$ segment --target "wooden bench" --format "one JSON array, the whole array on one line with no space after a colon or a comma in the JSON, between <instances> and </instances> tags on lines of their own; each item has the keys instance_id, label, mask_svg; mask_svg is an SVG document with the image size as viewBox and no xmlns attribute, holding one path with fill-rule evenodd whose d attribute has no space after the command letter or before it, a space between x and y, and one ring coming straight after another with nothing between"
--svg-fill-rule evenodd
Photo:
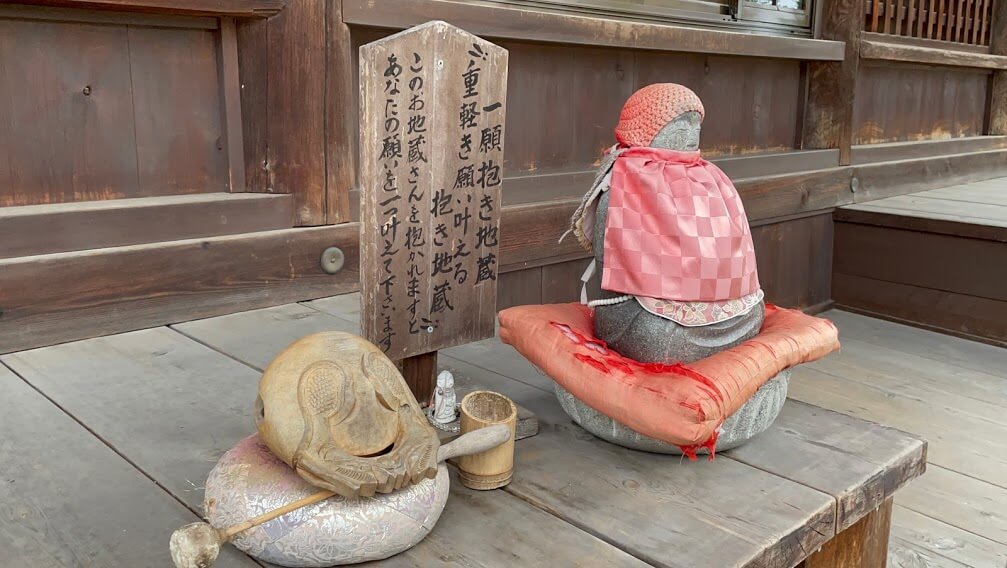
<instances>
[{"instance_id":1,"label":"wooden bench","mask_svg":"<svg viewBox=\"0 0 1007 568\"><path fill-rule=\"evenodd\" d=\"M926 443L902 432L791 400L771 429L740 448L700 462L627 450L596 439L575 425L562 413L545 377L535 374L514 350L489 340L445 351L440 362L461 377L498 389L538 415L540 434L518 442L514 481L503 491L473 492L454 482L446 510L431 535L412 550L381 563L390 566L462 565L467 566L764 566L771 567L884 566L893 492L925 470ZM25 517L0 514L0 548L26 565L168 566L167 539L173 528L196 519L202 505L201 484L219 456L253 429L251 413L260 371L277 352L299 336L323 329L355 329L339 300L284 306L46 348L0 357L22 379L0 367L0 427L4 459L0 464L0 502L31 513ZM230 549L217 566L254 566L254 562Z\"/></svg>"}]
</instances>

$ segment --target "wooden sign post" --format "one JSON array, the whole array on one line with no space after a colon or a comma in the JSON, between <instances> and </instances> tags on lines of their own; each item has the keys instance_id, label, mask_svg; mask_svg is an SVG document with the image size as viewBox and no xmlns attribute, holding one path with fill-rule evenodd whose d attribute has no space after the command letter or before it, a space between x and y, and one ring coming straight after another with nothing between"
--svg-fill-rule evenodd
<instances>
[{"instance_id":1,"label":"wooden sign post","mask_svg":"<svg viewBox=\"0 0 1007 568\"><path fill-rule=\"evenodd\" d=\"M425 401L433 390L437 350L493 336L495 330L496 290L499 262L499 230L508 53L503 49L444 22L433 21L360 47L361 287L361 321L365 337L380 347L392 360L402 360L403 374L419 400Z\"/></svg>"}]
</instances>

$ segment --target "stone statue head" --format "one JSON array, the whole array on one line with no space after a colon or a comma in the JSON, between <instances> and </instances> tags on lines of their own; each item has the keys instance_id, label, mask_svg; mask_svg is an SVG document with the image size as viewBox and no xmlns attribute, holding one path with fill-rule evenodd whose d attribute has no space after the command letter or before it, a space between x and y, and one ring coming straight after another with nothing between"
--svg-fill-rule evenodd
<instances>
[{"instance_id":1,"label":"stone statue head","mask_svg":"<svg viewBox=\"0 0 1007 568\"><path fill-rule=\"evenodd\" d=\"M452 373L446 370L440 372L437 377L437 386L442 388L449 389L454 387L454 379Z\"/></svg>"},{"instance_id":2,"label":"stone statue head","mask_svg":"<svg viewBox=\"0 0 1007 568\"><path fill-rule=\"evenodd\" d=\"M346 496L368 495L396 490L436 474L436 451L439 445L436 433L427 423L419 406L398 370L378 348L356 335L339 332L325 332L302 338L283 351L268 367L260 380L257 421L260 436L274 454L292 467L308 482Z\"/></svg>"},{"instance_id":3,"label":"stone statue head","mask_svg":"<svg viewBox=\"0 0 1007 568\"><path fill-rule=\"evenodd\" d=\"M647 146L684 151L698 150L700 131L705 112L701 101L693 91L681 85L670 83L659 83L646 86L629 97L622 110L615 132L617 140L624 146Z\"/></svg>"},{"instance_id":4,"label":"stone statue head","mask_svg":"<svg viewBox=\"0 0 1007 568\"><path fill-rule=\"evenodd\" d=\"M650 143L651 147L681 151L695 151L699 149L700 135L702 120L702 115L695 111L688 111L673 119L656 134Z\"/></svg>"}]
</instances>

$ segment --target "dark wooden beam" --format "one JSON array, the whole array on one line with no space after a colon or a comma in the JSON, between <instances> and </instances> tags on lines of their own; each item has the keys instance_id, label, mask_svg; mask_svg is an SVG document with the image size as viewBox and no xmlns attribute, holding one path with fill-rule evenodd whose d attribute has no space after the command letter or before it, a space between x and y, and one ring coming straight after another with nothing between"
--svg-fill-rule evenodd
<instances>
[{"instance_id":1,"label":"dark wooden beam","mask_svg":"<svg viewBox=\"0 0 1007 568\"><path fill-rule=\"evenodd\" d=\"M802 149L834 148L840 150L840 164L845 165L851 163L851 149L854 133L853 112L860 53L859 34L863 26L865 5L863 0L830 0L825 2L821 30L823 39L844 42L844 56L841 61L815 61L807 63L808 94L803 122Z\"/></svg>"},{"instance_id":2,"label":"dark wooden beam","mask_svg":"<svg viewBox=\"0 0 1007 568\"><path fill-rule=\"evenodd\" d=\"M991 49L986 45L973 45L961 43L950 44L939 40L919 37L899 36L895 36L890 34L878 33L863 30L860 35L861 39L872 40L884 42L899 45L939 49L952 49L956 52L962 52L980 54L989 54ZM871 13L870 9L871 5L867 4L867 14ZM921 0L925 2L930 0Z\"/></svg>"},{"instance_id":3,"label":"dark wooden beam","mask_svg":"<svg viewBox=\"0 0 1007 568\"><path fill-rule=\"evenodd\" d=\"M743 200L749 220L753 222L804 213L829 209L852 202L854 198L851 186L851 169L844 167L838 167L829 169L776 176L771 176L738 180L736 186Z\"/></svg>"},{"instance_id":4,"label":"dark wooden beam","mask_svg":"<svg viewBox=\"0 0 1007 568\"><path fill-rule=\"evenodd\" d=\"M861 59L866 59L961 67L992 69L1007 69L1007 56L956 51L951 49L914 46L875 40L861 39L860 53Z\"/></svg>"},{"instance_id":5,"label":"dark wooden beam","mask_svg":"<svg viewBox=\"0 0 1007 568\"><path fill-rule=\"evenodd\" d=\"M44 6L78 8L93 10L104 10L127 11L168 14L243 17L267 17L277 14L284 6L284 0L18 0L18 3Z\"/></svg>"},{"instance_id":6,"label":"dark wooden beam","mask_svg":"<svg viewBox=\"0 0 1007 568\"><path fill-rule=\"evenodd\" d=\"M709 159L735 181L801 173L817 170L824 170L837 167L839 162L839 150L810 150L783 152L749 154L715 157ZM541 174L522 175L505 178L503 196L505 205L517 205L542 201L543 192L547 188L549 199L554 200L580 198L593 181L596 174L595 169Z\"/></svg>"},{"instance_id":7,"label":"dark wooden beam","mask_svg":"<svg viewBox=\"0 0 1007 568\"><path fill-rule=\"evenodd\" d=\"M296 229L30 257L0 261L0 349L1 353L292 302L347 292L357 288L358 227L354 224L306 229ZM321 252L331 246L340 246L346 255L346 268L334 275L325 274L320 265Z\"/></svg>"},{"instance_id":8,"label":"dark wooden beam","mask_svg":"<svg viewBox=\"0 0 1007 568\"><path fill-rule=\"evenodd\" d=\"M743 199L748 217L752 226L769 224L786 219L828 212L839 206L1007 175L1007 150L995 150L870 164L853 167L847 166L781 175L736 180L736 186ZM561 244L557 244L558 239L567 229L570 218L580 201L579 195L546 202L531 202L505 207L502 222L503 239L501 245L502 271L519 270L582 258L587 255L570 236ZM558 180L544 175L540 187L553 189ZM527 192L535 191L529 178ZM505 181L504 196L510 191ZM570 174L580 179L582 174Z\"/></svg>"},{"instance_id":9,"label":"dark wooden beam","mask_svg":"<svg viewBox=\"0 0 1007 568\"><path fill-rule=\"evenodd\" d=\"M570 218L579 203L579 199L554 201L545 203L532 203L504 208L501 219L501 241L500 245L501 267L500 271L505 272L582 258L589 254L577 243L575 236L569 235L560 245L559 239L568 230Z\"/></svg>"},{"instance_id":10,"label":"dark wooden beam","mask_svg":"<svg viewBox=\"0 0 1007 568\"><path fill-rule=\"evenodd\" d=\"M432 20L442 20L484 37L623 48L812 60L842 60L844 46L839 42L697 28L573 14L563 14L534 9L446 0L343 0L343 19L348 24L384 28L403 29Z\"/></svg>"},{"instance_id":11,"label":"dark wooden beam","mask_svg":"<svg viewBox=\"0 0 1007 568\"><path fill-rule=\"evenodd\" d=\"M23 4L1 4L0 9L0 18L7 18L25 20L142 26L169 28L198 29L213 30L218 29L218 18L202 16L96 10L27 5Z\"/></svg>"},{"instance_id":12,"label":"dark wooden beam","mask_svg":"<svg viewBox=\"0 0 1007 568\"><path fill-rule=\"evenodd\" d=\"M906 160L854 166L853 177L856 190L853 194L854 202L860 203L893 196L984 180L1007 175L1007 151L1000 150L928 157L922 159Z\"/></svg>"},{"instance_id":13,"label":"dark wooden beam","mask_svg":"<svg viewBox=\"0 0 1007 568\"><path fill-rule=\"evenodd\" d=\"M974 137L934 140L927 140L858 145L852 147L852 164L858 165L889 161L927 158L945 155L973 153L1007 148L1007 136L978 136Z\"/></svg>"},{"instance_id":14,"label":"dark wooden beam","mask_svg":"<svg viewBox=\"0 0 1007 568\"><path fill-rule=\"evenodd\" d=\"M216 193L82 202L11 207L0 207L0 259L206 237L240 234L255 231L287 229L292 225L292 204L290 196Z\"/></svg>"}]
</instances>

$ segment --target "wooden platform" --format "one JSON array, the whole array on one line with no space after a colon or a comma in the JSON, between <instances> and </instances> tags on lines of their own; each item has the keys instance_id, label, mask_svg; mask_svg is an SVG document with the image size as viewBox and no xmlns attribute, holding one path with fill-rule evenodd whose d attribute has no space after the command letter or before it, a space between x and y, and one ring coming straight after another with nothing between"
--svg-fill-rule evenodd
<instances>
[{"instance_id":1,"label":"wooden platform","mask_svg":"<svg viewBox=\"0 0 1007 568\"><path fill-rule=\"evenodd\" d=\"M457 374L499 390L539 415L541 434L518 443L515 481L505 491L474 493L453 482L449 506L431 536L414 549L385 563L394 566L528 566L549 564L588 566L792 566L813 554L806 567L831 566L837 552L825 544L837 534L883 537L877 530L889 511L891 494L921 471L926 447L916 437L860 419L886 421L932 438L938 467L897 495L890 554L904 566L1002 566L1007 557L1007 466L1002 459L1003 425L992 408L1007 401L1000 374L1007 365L1002 350L834 311L847 347L840 355L795 373L792 399L772 429L749 444L707 463L629 451L597 440L572 424L559 408L548 381L509 348L491 339L444 352L440 363ZM341 296L72 343L2 356L2 385L0 503L13 504L12 514L0 514L0 550L18 566L169 566L166 543L172 528L198 518L206 474L223 452L252 430L251 407L260 370L278 350L302 335L325 329L356 330L356 296ZM950 370L969 377L970 391L939 382ZM232 550L217 566L253 566L254 562ZM878 387L865 381L866 369L889 378ZM918 358L919 353L939 358L944 367ZM898 388L915 394L896 398ZM831 406L856 418L814 405Z\"/></svg>"},{"instance_id":2,"label":"wooden platform","mask_svg":"<svg viewBox=\"0 0 1007 568\"><path fill-rule=\"evenodd\" d=\"M842 207L835 212L833 298L842 307L1007 346L1007 181L1007 177L903 195Z\"/></svg>"}]
</instances>

